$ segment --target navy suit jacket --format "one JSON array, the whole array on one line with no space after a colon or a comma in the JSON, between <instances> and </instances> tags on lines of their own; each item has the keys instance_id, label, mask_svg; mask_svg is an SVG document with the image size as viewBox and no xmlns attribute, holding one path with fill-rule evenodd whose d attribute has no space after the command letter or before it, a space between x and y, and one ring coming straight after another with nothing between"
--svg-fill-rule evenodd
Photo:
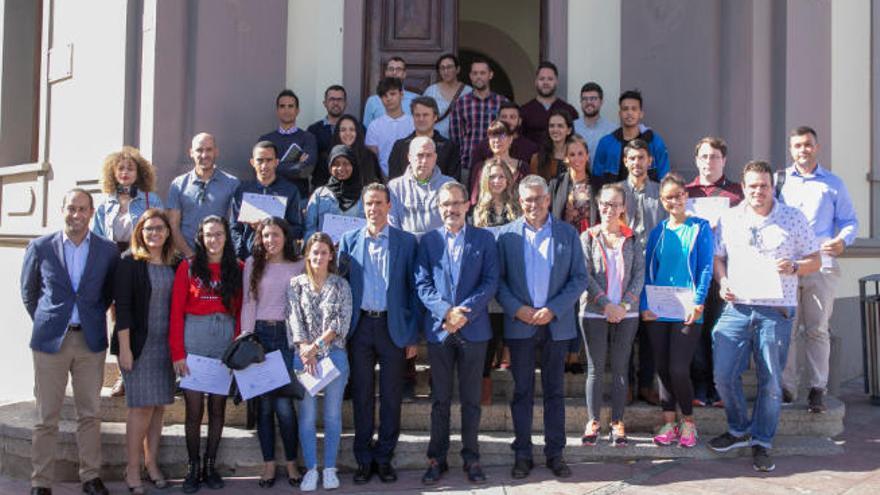
<instances>
[{"instance_id":1,"label":"navy suit jacket","mask_svg":"<svg viewBox=\"0 0 880 495\"><path fill-rule=\"evenodd\" d=\"M577 330L576 324L575 303L587 287L587 273L582 250L577 231L570 225L554 218L551 225L553 244L553 264L551 269L546 306L555 316L548 325L553 341L575 339ZM516 311L524 305L534 307L528 288L525 270L523 228L525 220L521 217L501 228L498 238L498 246L501 274L497 298L504 310L504 336L509 339L521 339L530 338L535 334L537 327L515 318Z\"/></svg>"},{"instance_id":2,"label":"navy suit jacket","mask_svg":"<svg viewBox=\"0 0 880 495\"><path fill-rule=\"evenodd\" d=\"M386 298L388 317L388 328L392 341L400 348L417 343L417 315L414 277L417 246L417 239L411 234L387 225L389 239L389 277ZM364 291L364 260L367 255L366 247L367 226L343 235L339 245L339 273L348 280L352 293L352 305L353 311L348 339L350 340L357 328Z\"/></svg>"},{"instance_id":3,"label":"navy suit jacket","mask_svg":"<svg viewBox=\"0 0 880 495\"><path fill-rule=\"evenodd\" d=\"M494 235L489 231L468 225L465 230L458 287L452 287L451 268L446 253L446 241L441 231L435 230L426 233L421 239L419 244L415 279L419 297L426 308L424 329L426 340L433 343L442 342L449 334L441 327L447 311L454 306L464 306L472 310L466 314L468 321L458 332L468 341L477 342L489 341L492 334L488 313L488 303L494 296L497 290L499 276L497 254Z\"/></svg>"},{"instance_id":4,"label":"navy suit jacket","mask_svg":"<svg viewBox=\"0 0 880 495\"><path fill-rule=\"evenodd\" d=\"M85 339L90 350L94 352L104 351L108 346L106 312L112 300L114 273L119 257L116 244L90 232L89 250L78 291L74 291L67 269L63 249L61 231L32 240L26 249L21 275L21 292L23 302L33 322L32 336L30 346L33 350L50 353L59 352L76 303Z\"/></svg>"}]
</instances>

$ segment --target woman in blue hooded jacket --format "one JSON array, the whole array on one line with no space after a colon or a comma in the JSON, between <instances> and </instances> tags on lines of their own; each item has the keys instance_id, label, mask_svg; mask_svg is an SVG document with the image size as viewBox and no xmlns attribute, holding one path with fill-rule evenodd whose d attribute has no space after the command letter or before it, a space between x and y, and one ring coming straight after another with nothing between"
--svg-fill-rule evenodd
<instances>
[{"instance_id":1,"label":"woman in blue hooded jacket","mask_svg":"<svg viewBox=\"0 0 880 495\"><path fill-rule=\"evenodd\" d=\"M690 376L690 366L702 329L702 314L713 272L714 239L710 224L705 219L688 216L686 211L687 195L684 180L676 174L669 174L661 181L660 200L670 216L652 230L648 238L646 249L645 288L641 297L642 318L646 323L657 372L661 381L660 394L663 416L663 425L653 441L659 445L670 445L676 442L683 447L693 447L696 443L697 433L693 418L693 386ZM647 294L652 286L676 287L686 294L684 317L658 317L649 304ZM676 424L676 405L681 410L682 420Z\"/></svg>"}]
</instances>

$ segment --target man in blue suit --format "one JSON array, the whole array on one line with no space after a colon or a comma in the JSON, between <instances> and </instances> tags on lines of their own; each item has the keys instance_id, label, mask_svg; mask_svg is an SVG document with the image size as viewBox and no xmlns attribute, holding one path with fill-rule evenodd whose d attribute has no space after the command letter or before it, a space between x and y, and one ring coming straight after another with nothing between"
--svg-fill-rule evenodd
<instances>
[{"instance_id":1,"label":"man in blue suit","mask_svg":"<svg viewBox=\"0 0 880 495\"><path fill-rule=\"evenodd\" d=\"M463 184L453 181L441 185L438 195L439 208L444 226L428 232L421 238L417 255L416 282L419 297L426 309L424 325L431 369L432 405L430 442L428 448L428 467L421 481L427 485L436 484L447 469L447 455L449 448L450 411L454 370L458 370L461 417L462 456L468 480L475 484L487 481L479 463L478 433L481 413L481 380L487 345L492 335L487 308L497 289L499 275L495 238L489 231L465 225L465 215L469 205L467 191Z\"/></svg>"},{"instance_id":2,"label":"man in blue suit","mask_svg":"<svg viewBox=\"0 0 880 495\"><path fill-rule=\"evenodd\" d=\"M415 236L388 225L388 215L391 205L388 189L383 185L375 183L364 187L362 198L367 224L364 228L346 233L340 242L339 253L340 272L346 276L352 291L353 312L348 340L351 375L351 395L354 413L355 433L353 448L358 467L354 477L355 484L366 484L375 472L383 482L392 482L398 479L391 462L400 431L400 422L404 367L407 356L415 354L417 337L414 276L417 242ZM380 401L378 439L374 444L374 371L377 361L380 367L379 379Z\"/></svg>"},{"instance_id":3,"label":"man in blue suit","mask_svg":"<svg viewBox=\"0 0 880 495\"><path fill-rule=\"evenodd\" d=\"M32 457L31 494L50 495L54 476L54 459L57 446L58 423L69 375L71 376L77 419L77 439L79 454L79 471L83 492L90 494L108 494L99 476L101 464L100 397L107 344L106 312L111 302L114 272L119 255L116 244L89 232L89 222L94 212L93 199L87 191L78 188L68 191L63 201L64 230L34 240L27 246L21 273L21 292L23 302L34 324L30 344L33 353L36 407L39 419L32 436Z\"/></svg>"},{"instance_id":4,"label":"man in blue suit","mask_svg":"<svg viewBox=\"0 0 880 495\"><path fill-rule=\"evenodd\" d=\"M498 237L498 248L500 260L500 280L497 298L505 313L504 336L511 355L511 370L514 380L514 394L511 405L515 436L512 447L515 452L515 463L511 474L516 479L526 478L533 466L531 437L534 399L534 381L536 352L540 347L543 397L545 455L547 467L558 477L569 477L571 473L563 458L563 450L566 442L563 386L565 358L570 340L576 337L575 302L587 286L587 273L577 233L573 227L564 222L553 220L549 214L550 197L547 183L540 176L530 175L523 179L518 186L523 216L503 228Z\"/></svg>"}]
</instances>

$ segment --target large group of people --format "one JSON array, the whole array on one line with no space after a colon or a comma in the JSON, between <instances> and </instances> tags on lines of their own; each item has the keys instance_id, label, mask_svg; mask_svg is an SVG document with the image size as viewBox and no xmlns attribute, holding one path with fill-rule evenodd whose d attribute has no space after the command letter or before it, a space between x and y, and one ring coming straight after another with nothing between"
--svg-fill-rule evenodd
<instances>
[{"instance_id":1,"label":"large group of people","mask_svg":"<svg viewBox=\"0 0 880 495\"><path fill-rule=\"evenodd\" d=\"M604 91L593 81L581 88L582 116L556 94L558 71L551 62L540 63L535 78L536 97L521 107L490 90L491 65L480 58L470 63L469 85L459 81L460 62L449 53L437 60L437 82L420 96L405 89L406 61L391 57L361 120L346 112L346 88L331 85L324 94L326 116L305 130L296 125L301 102L291 89L276 95L277 129L261 136L250 152L254 179L239 178L218 168L219 145L213 135L199 132L191 142L192 169L172 181L164 204L155 190L155 168L133 147L110 154L103 165L101 204L85 189L70 189L62 201L63 229L28 244L21 273L22 300L34 323L32 341L38 421L33 434L32 494L51 494L59 418L69 375L72 379L83 492L101 495L100 392L111 321L110 350L117 355L128 413L126 482L132 493L144 493L143 479L162 489L168 485L157 460L165 409L179 390L174 378L191 375L191 357L219 359L239 335L254 334L267 353L277 350L293 379L329 363L339 372L322 391L323 400L285 387L255 397L257 433L264 463L258 486L268 488L276 482L276 423L280 433L288 482L303 491L338 488L337 459L342 431L342 404L348 388L354 416L354 484L398 479L392 461L401 429L401 405L412 397L419 342L426 343L431 380L431 419L424 485L436 484L447 472L454 376L458 375L463 466L468 481L485 483L478 438L482 406L492 403L492 368L506 368L512 376L513 478L526 478L532 469L536 369L540 369L545 465L558 478L572 475L565 459L565 372L576 372L586 356L584 448L598 444L603 429L614 447L626 445L625 407L637 396L659 406L655 444L690 448L699 443L694 407L724 407L728 431L706 443L716 452L751 446L755 470L772 471L771 449L782 403L794 401L799 388L794 331L805 328L809 411L824 412L829 360L829 321L839 269L836 259L854 240L858 222L844 183L818 160L818 136L809 126L798 127L788 135L792 164L779 173L765 161L749 161L739 182L725 175L727 144L718 137L702 137L695 146L696 179L689 183L672 171L661 134L642 123L642 94L631 90L619 95L619 126L600 117ZM183 492L224 486L216 465L228 394L183 388L187 466ZM759 390L750 415L740 377L754 358ZM606 368L611 375L610 424L601 423ZM323 460L316 455L318 403L323 409ZM200 439L207 408L207 442Z\"/></svg>"}]
</instances>

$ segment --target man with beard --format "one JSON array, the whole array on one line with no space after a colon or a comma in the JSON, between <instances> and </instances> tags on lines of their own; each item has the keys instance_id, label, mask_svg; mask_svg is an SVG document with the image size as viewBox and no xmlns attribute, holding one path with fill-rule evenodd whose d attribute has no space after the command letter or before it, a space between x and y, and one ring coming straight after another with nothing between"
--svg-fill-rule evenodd
<instances>
[{"instance_id":1,"label":"man with beard","mask_svg":"<svg viewBox=\"0 0 880 495\"><path fill-rule=\"evenodd\" d=\"M489 84L494 74L487 60L480 58L475 58L471 65L470 78L473 92L459 97L451 111L450 120L450 139L459 145L460 149L461 163L471 164L470 159L472 152L480 142L486 138L486 131L490 123L497 118L502 103L507 102L506 98L491 91Z\"/></svg>"},{"instance_id":2,"label":"man with beard","mask_svg":"<svg viewBox=\"0 0 880 495\"><path fill-rule=\"evenodd\" d=\"M270 141L274 143L279 153L279 161L278 174L295 184L299 189L301 201L305 201L309 197L310 187L310 180L316 164L318 153L315 137L309 132L297 127L296 120L300 110L299 98L291 89L285 89L280 92L276 99L276 112L279 124L277 129L260 137L258 141Z\"/></svg>"},{"instance_id":3,"label":"man with beard","mask_svg":"<svg viewBox=\"0 0 880 495\"><path fill-rule=\"evenodd\" d=\"M543 61L538 66L535 79L536 97L525 104L521 107L522 123L522 134L538 146L542 145L546 138L550 112L554 110L563 110L569 113L571 120L577 120L577 111L573 106L556 96L558 81L558 69L551 61Z\"/></svg>"},{"instance_id":4,"label":"man with beard","mask_svg":"<svg viewBox=\"0 0 880 495\"><path fill-rule=\"evenodd\" d=\"M595 82L587 82L581 89L580 98L583 114L583 118L574 120L574 132L582 136L588 144L588 150L591 155L595 154L598 143L602 137L613 132L618 126L614 123L604 118L599 114L604 100L604 95L603 90L599 84Z\"/></svg>"},{"instance_id":5,"label":"man with beard","mask_svg":"<svg viewBox=\"0 0 880 495\"><path fill-rule=\"evenodd\" d=\"M316 138L318 153L317 164L312 177L312 187L316 188L325 185L329 177L329 171L327 167L327 157L331 148L332 137L338 120L345 113L347 95L344 87L340 85L331 85L325 91L323 104L327 112L324 118L313 123L307 130Z\"/></svg>"}]
</instances>

